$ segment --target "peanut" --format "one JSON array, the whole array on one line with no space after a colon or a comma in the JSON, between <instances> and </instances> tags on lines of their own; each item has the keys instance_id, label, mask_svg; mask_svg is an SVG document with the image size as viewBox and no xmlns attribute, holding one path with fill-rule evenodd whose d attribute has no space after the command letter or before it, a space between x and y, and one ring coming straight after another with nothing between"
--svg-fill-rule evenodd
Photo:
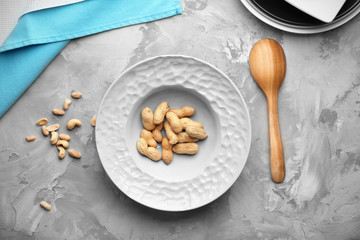
<instances>
[{"instance_id":1,"label":"peanut","mask_svg":"<svg viewBox=\"0 0 360 240\"><path fill-rule=\"evenodd\" d=\"M188 118L181 118L180 120L183 126L183 130L184 129L189 125L191 125L201 128L203 128L203 125L199 122L193 121L192 119Z\"/></svg>"},{"instance_id":2,"label":"peanut","mask_svg":"<svg viewBox=\"0 0 360 240\"><path fill-rule=\"evenodd\" d=\"M163 123L158 124L160 125L156 125L155 129L151 132L153 133L153 138L156 140L154 141L161 142L163 139L163 137L161 132L163 128Z\"/></svg>"},{"instance_id":3,"label":"peanut","mask_svg":"<svg viewBox=\"0 0 360 240\"><path fill-rule=\"evenodd\" d=\"M164 128L167 136L169 140L169 143L172 144L172 145L177 143L178 142L178 138L177 134L174 133L168 121L166 121L164 125Z\"/></svg>"},{"instance_id":4,"label":"peanut","mask_svg":"<svg viewBox=\"0 0 360 240\"><path fill-rule=\"evenodd\" d=\"M166 114L169 110L169 104L166 102L161 102L157 107L154 113L154 124L159 124L163 121Z\"/></svg>"},{"instance_id":5,"label":"peanut","mask_svg":"<svg viewBox=\"0 0 360 240\"><path fill-rule=\"evenodd\" d=\"M207 134L205 130L203 129L192 125L188 125L186 128L186 132L188 133L190 137L201 139L205 139L207 136Z\"/></svg>"},{"instance_id":6,"label":"peanut","mask_svg":"<svg viewBox=\"0 0 360 240\"><path fill-rule=\"evenodd\" d=\"M70 100L72 99L66 99L63 106L64 110L68 110L69 107L72 101Z\"/></svg>"},{"instance_id":7,"label":"peanut","mask_svg":"<svg viewBox=\"0 0 360 240\"><path fill-rule=\"evenodd\" d=\"M172 129L175 133L178 133L182 131L183 127L183 126L180 121L176 113L169 111L170 112L166 113L166 118L170 125Z\"/></svg>"},{"instance_id":8,"label":"peanut","mask_svg":"<svg viewBox=\"0 0 360 240\"><path fill-rule=\"evenodd\" d=\"M62 140L70 141L71 137L69 135L65 134L59 134L59 138Z\"/></svg>"},{"instance_id":9,"label":"peanut","mask_svg":"<svg viewBox=\"0 0 360 240\"><path fill-rule=\"evenodd\" d=\"M56 144L58 140L58 133L56 131L52 131L54 132L51 132L51 136L50 141L51 144Z\"/></svg>"},{"instance_id":10,"label":"peanut","mask_svg":"<svg viewBox=\"0 0 360 240\"><path fill-rule=\"evenodd\" d=\"M181 143L174 145L172 151L178 154L196 154L198 151L198 145L195 143Z\"/></svg>"},{"instance_id":11,"label":"peanut","mask_svg":"<svg viewBox=\"0 0 360 240\"><path fill-rule=\"evenodd\" d=\"M73 149L69 149L68 151L69 155L75 158L81 158L81 153L77 151L76 151Z\"/></svg>"},{"instance_id":12,"label":"peanut","mask_svg":"<svg viewBox=\"0 0 360 240\"><path fill-rule=\"evenodd\" d=\"M68 121L67 126L68 129L71 130L76 126L80 126L79 127L81 126L81 121L77 119L72 119Z\"/></svg>"},{"instance_id":13,"label":"peanut","mask_svg":"<svg viewBox=\"0 0 360 240\"><path fill-rule=\"evenodd\" d=\"M50 126L46 127L47 131L52 132L58 130L60 126L59 124L54 124L52 125L48 125Z\"/></svg>"},{"instance_id":14,"label":"peanut","mask_svg":"<svg viewBox=\"0 0 360 240\"><path fill-rule=\"evenodd\" d=\"M150 158L151 160L155 161L159 161L162 157L161 153L155 148L153 147L149 147L147 148L147 152L146 156Z\"/></svg>"},{"instance_id":15,"label":"peanut","mask_svg":"<svg viewBox=\"0 0 360 240\"><path fill-rule=\"evenodd\" d=\"M27 138L26 136L26 140L27 142L31 142L36 140L36 136L28 136Z\"/></svg>"},{"instance_id":16,"label":"peanut","mask_svg":"<svg viewBox=\"0 0 360 240\"><path fill-rule=\"evenodd\" d=\"M94 115L91 120L91 124L94 128L96 124L96 115Z\"/></svg>"},{"instance_id":17,"label":"peanut","mask_svg":"<svg viewBox=\"0 0 360 240\"><path fill-rule=\"evenodd\" d=\"M44 124L42 127L42 132L44 136L48 136L49 135L49 131L48 131L46 126Z\"/></svg>"},{"instance_id":18,"label":"peanut","mask_svg":"<svg viewBox=\"0 0 360 240\"><path fill-rule=\"evenodd\" d=\"M180 109L171 109L170 111L175 113L178 117L179 118L188 117L186 116L191 116L195 113L195 109L192 107L188 106L184 106Z\"/></svg>"},{"instance_id":19,"label":"peanut","mask_svg":"<svg viewBox=\"0 0 360 240\"><path fill-rule=\"evenodd\" d=\"M147 107L143 109L141 113L142 121L143 125L145 129L150 131L154 129L155 127L154 120L154 116L150 108Z\"/></svg>"},{"instance_id":20,"label":"peanut","mask_svg":"<svg viewBox=\"0 0 360 240\"><path fill-rule=\"evenodd\" d=\"M56 115L60 115L61 116L65 114L65 112L63 110L59 109L53 109L53 114Z\"/></svg>"},{"instance_id":21,"label":"peanut","mask_svg":"<svg viewBox=\"0 0 360 240\"><path fill-rule=\"evenodd\" d=\"M146 140L142 138L140 138L137 143L137 148L139 152L143 155L147 156L149 158L154 161L158 161L160 160L162 156L161 154L156 148L152 147L148 147Z\"/></svg>"},{"instance_id":22,"label":"peanut","mask_svg":"<svg viewBox=\"0 0 360 240\"><path fill-rule=\"evenodd\" d=\"M40 206L44 208L45 210L50 211L51 209L51 205L45 201L41 201L40 204Z\"/></svg>"},{"instance_id":23,"label":"peanut","mask_svg":"<svg viewBox=\"0 0 360 240\"><path fill-rule=\"evenodd\" d=\"M178 135L178 143L185 143L192 142L196 142L200 139L190 137L188 133L186 132L180 132Z\"/></svg>"},{"instance_id":24,"label":"peanut","mask_svg":"<svg viewBox=\"0 0 360 240\"><path fill-rule=\"evenodd\" d=\"M145 139L147 143L150 147L152 147L156 148L157 146L157 144L153 137L153 135L150 131L143 129L140 134L141 138Z\"/></svg>"},{"instance_id":25,"label":"peanut","mask_svg":"<svg viewBox=\"0 0 360 240\"><path fill-rule=\"evenodd\" d=\"M58 151L59 150L58 156L61 160L62 159L65 157L66 153L66 152L64 148L60 146L57 146Z\"/></svg>"},{"instance_id":26,"label":"peanut","mask_svg":"<svg viewBox=\"0 0 360 240\"><path fill-rule=\"evenodd\" d=\"M48 119L46 118L42 118L38 120L36 124L36 125L40 126L44 125L48 123Z\"/></svg>"},{"instance_id":27,"label":"peanut","mask_svg":"<svg viewBox=\"0 0 360 240\"><path fill-rule=\"evenodd\" d=\"M168 138L166 137L164 137L162 141L162 157L165 163L168 164L170 163L173 157L172 146L169 142Z\"/></svg>"},{"instance_id":28,"label":"peanut","mask_svg":"<svg viewBox=\"0 0 360 240\"><path fill-rule=\"evenodd\" d=\"M69 142L65 140L60 140L56 142L56 146L61 146L66 149L67 148L69 147Z\"/></svg>"},{"instance_id":29,"label":"peanut","mask_svg":"<svg viewBox=\"0 0 360 240\"><path fill-rule=\"evenodd\" d=\"M137 148L139 152L143 155L146 155L147 150L148 146L148 145L145 139L141 138L137 141Z\"/></svg>"},{"instance_id":30,"label":"peanut","mask_svg":"<svg viewBox=\"0 0 360 240\"><path fill-rule=\"evenodd\" d=\"M82 93L80 92L73 92L71 95L73 98L78 99L82 97Z\"/></svg>"}]
</instances>

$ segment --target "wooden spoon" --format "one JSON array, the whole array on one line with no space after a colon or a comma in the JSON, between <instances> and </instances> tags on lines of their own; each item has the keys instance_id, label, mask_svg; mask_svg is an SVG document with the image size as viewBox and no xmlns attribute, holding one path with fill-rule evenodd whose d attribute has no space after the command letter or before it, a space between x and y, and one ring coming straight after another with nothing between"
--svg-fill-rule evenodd
<instances>
[{"instance_id":1,"label":"wooden spoon","mask_svg":"<svg viewBox=\"0 0 360 240\"><path fill-rule=\"evenodd\" d=\"M251 73L254 79L267 97L268 107L269 132L270 140L271 168L271 174L274 182L279 183L283 181L285 176L285 171L283 151L278 119L277 102L277 98L278 92L284 80L286 71L286 61L283 49L277 41L270 39L264 39L257 42L252 48L249 59Z\"/></svg>"}]
</instances>

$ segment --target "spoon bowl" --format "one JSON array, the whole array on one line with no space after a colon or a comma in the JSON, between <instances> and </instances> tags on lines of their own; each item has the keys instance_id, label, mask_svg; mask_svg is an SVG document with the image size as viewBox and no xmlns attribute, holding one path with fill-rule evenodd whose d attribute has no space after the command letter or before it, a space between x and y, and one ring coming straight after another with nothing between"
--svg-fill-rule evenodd
<instances>
[{"instance_id":1,"label":"spoon bowl","mask_svg":"<svg viewBox=\"0 0 360 240\"><path fill-rule=\"evenodd\" d=\"M286 72L286 62L285 55L282 48L279 43L274 40L270 39L264 39L257 42L253 47L250 54L249 65L250 63L250 69L253 77L266 96L270 94L277 93L281 86L284 80Z\"/></svg>"}]
</instances>

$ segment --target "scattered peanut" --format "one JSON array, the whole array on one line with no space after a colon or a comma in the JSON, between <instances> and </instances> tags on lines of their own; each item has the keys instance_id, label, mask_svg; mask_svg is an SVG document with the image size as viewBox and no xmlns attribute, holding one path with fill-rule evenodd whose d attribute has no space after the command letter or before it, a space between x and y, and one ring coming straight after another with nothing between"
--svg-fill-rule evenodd
<instances>
[{"instance_id":1,"label":"scattered peanut","mask_svg":"<svg viewBox=\"0 0 360 240\"><path fill-rule=\"evenodd\" d=\"M150 108L146 107L142 110L141 114L142 120L143 125L145 129L150 131L154 129L155 127L154 120L154 116Z\"/></svg>"},{"instance_id":2,"label":"scattered peanut","mask_svg":"<svg viewBox=\"0 0 360 240\"><path fill-rule=\"evenodd\" d=\"M56 144L58 140L58 133L54 131L52 132L51 133L50 143L52 144Z\"/></svg>"},{"instance_id":3,"label":"scattered peanut","mask_svg":"<svg viewBox=\"0 0 360 240\"><path fill-rule=\"evenodd\" d=\"M71 130L76 126L80 126L79 127L81 126L81 121L77 119L72 119L68 121L67 126L68 129Z\"/></svg>"},{"instance_id":4,"label":"scattered peanut","mask_svg":"<svg viewBox=\"0 0 360 240\"><path fill-rule=\"evenodd\" d=\"M152 131L153 135L153 137L155 140L156 141L160 143L161 141L162 143L163 137L161 132L163 128L163 123L158 124L160 125L156 125L155 129Z\"/></svg>"},{"instance_id":5,"label":"scattered peanut","mask_svg":"<svg viewBox=\"0 0 360 240\"><path fill-rule=\"evenodd\" d=\"M61 116L65 114L65 112L63 110L59 109L53 109L53 113L54 115L58 115Z\"/></svg>"},{"instance_id":6,"label":"scattered peanut","mask_svg":"<svg viewBox=\"0 0 360 240\"><path fill-rule=\"evenodd\" d=\"M148 147L146 140L142 138L140 138L137 143L137 148L140 153L146 156L152 160L154 161L158 161L160 160L162 156L161 154L156 148L152 147Z\"/></svg>"},{"instance_id":7,"label":"scattered peanut","mask_svg":"<svg viewBox=\"0 0 360 240\"><path fill-rule=\"evenodd\" d=\"M169 142L168 138L166 137L164 137L162 141L162 157L165 163L168 164L170 163L173 157L172 146Z\"/></svg>"},{"instance_id":8,"label":"scattered peanut","mask_svg":"<svg viewBox=\"0 0 360 240\"><path fill-rule=\"evenodd\" d=\"M36 140L36 136L28 136L27 138L26 136L26 140L27 142L31 142Z\"/></svg>"},{"instance_id":9,"label":"scattered peanut","mask_svg":"<svg viewBox=\"0 0 360 240\"><path fill-rule=\"evenodd\" d=\"M44 125L48 123L48 119L46 118L42 118L38 120L36 124L36 125L40 126Z\"/></svg>"},{"instance_id":10,"label":"scattered peanut","mask_svg":"<svg viewBox=\"0 0 360 240\"><path fill-rule=\"evenodd\" d=\"M96 115L94 115L91 120L91 124L94 128L96 124Z\"/></svg>"},{"instance_id":11,"label":"scattered peanut","mask_svg":"<svg viewBox=\"0 0 360 240\"><path fill-rule=\"evenodd\" d=\"M81 158L81 153L77 151L76 151L73 149L69 149L68 151L69 155L75 158Z\"/></svg>"},{"instance_id":12,"label":"scattered peanut","mask_svg":"<svg viewBox=\"0 0 360 240\"><path fill-rule=\"evenodd\" d=\"M73 98L78 99L82 97L82 93L80 92L73 92L71 95Z\"/></svg>"},{"instance_id":13,"label":"scattered peanut","mask_svg":"<svg viewBox=\"0 0 360 240\"><path fill-rule=\"evenodd\" d=\"M50 211L51 210L51 206L48 202L44 201L41 201L40 204L40 206L44 208L45 210Z\"/></svg>"},{"instance_id":14,"label":"scattered peanut","mask_svg":"<svg viewBox=\"0 0 360 240\"><path fill-rule=\"evenodd\" d=\"M178 154L196 154L198 151L198 144L194 143L181 143L174 145L172 151Z\"/></svg>"},{"instance_id":15,"label":"scattered peanut","mask_svg":"<svg viewBox=\"0 0 360 240\"><path fill-rule=\"evenodd\" d=\"M172 145L177 143L178 142L178 138L177 134L174 133L168 121L166 121L164 125L165 133L166 131L166 136L168 137L170 145L171 143Z\"/></svg>"},{"instance_id":16,"label":"scattered peanut","mask_svg":"<svg viewBox=\"0 0 360 240\"><path fill-rule=\"evenodd\" d=\"M183 126L180 121L180 120L177 115L173 112L169 111L166 115L166 118L170 125L172 129L175 133L178 133L182 131L183 127Z\"/></svg>"},{"instance_id":17,"label":"scattered peanut","mask_svg":"<svg viewBox=\"0 0 360 240\"><path fill-rule=\"evenodd\" d=\"M60 128L60 124L54 124L47 126L48 120L47 118L40 118L36 123L36 125L41 126L42 134L45 136L49 136L51 133L50 142L52 144L56 144L57 148L59 152L58 155L59 159L63 159L66 155L66 150L69 146L69 140L72 138L66 134L61 134L59 135L56 131ZM149 137L150 135L152 138L152 132L147 132L144 137L149 139L150 143L153 147L148 147L148 144L146 142L146 151L148 155L152 158L159 158L159 153L161 159L161 155L155 148L157 145L155 140L151 141ZM64 115L66 110L68 110L72 100L67 98L64 102L63 107L64 110L61 109L53 109L52 111L54 115ZM70 119L67 124L67 128L70 130L77 126L82 126L81 121L77 119ZM81 158L81 153L72 149L68 149L69 155L75 158ZM43 200L40 204L43 208L49 211L51 210L51 205ZM77 99L82 97L82 94L79 92L73 92L71 95L72 97ZM31 142L36 140L36 136L28 136L25 141ZM96 115L91 119L91 123L95 128L96 120ZM153 121L153 116L151 116L150 120Z\"/></svg>"},{"instance_id":18,"label":"scattered peanut","mask_svg":"<svg viewBox=\"0 0 360 240\"><path fill-rule=\"evenodd\" d=\"M207 136L207 134L204 129L191 125L188 125L186 128L186 132L188 133L190 137L201 139L205 139Z\"/></svg>"},{"instance_id":19,"label":"scattered peanut","mask_svg":"<svg viewBox=\"0 0 360 240\"><path fill-rule=\"evenodd\" d=\"M65 134L59 134L59 138L62 140L70 141L71 137L69 135Z\"/></svg>"},{"instance_id":20,"label":"scattered peanut","mask_svg":"<svg viewBox=\"0 0 360 240\"><path fill-rule=\"evenodd\" d=\"M150 147L152 147L156 148L157 144L154 138L153 139L153 135L152 132L151 132L147 130L143 129L140 134L141 138L145 139L147 143Z\"/></svg>"},{"instance_id":21,"label":"scattered peanut","mask_svg":"<svg viewBox=\"0 0 360 240\"><path fill-rule=\"evenodd\" d=\"M65 157L66 153L66 152L64 148L60 146L57 146L58 151L59 150L58 156L61 160L62 159Z\"/></svg>"},{"instance_id":22,"label":"scattered peanut","mask_svg":"<svg viewBox=\"0 0 360 240\"><path fill-rule=\"evenodd\" d=\"M46 131L52 132L58 130L60 126L59 124L52 124L54 125L49 125L46 129L48 130Z\"/></svg>"},{"instance_id":23,"label":"scattered peanut","mask_svg":"<svg viewBox=\"0 0 360 240\"><path fill-rule=\"evenodd\" d=\"M60 140L56 142L56 146L61 146L66 149L67 148L69 147L69 142L65 140Z\"/></svg>"},{"instance_id":24,"label":"scattered peanut","mask_svg":"<svg viewBox=\"0 0 360 240\"><path fill-rule=\"evenodd\" d=\"M183 126L183 130L184 129L189 125L191 125L201 128L203 128L203 125L199 122L193 121L192 119L188 118L181 118L180 120Z\"/></svg>"},{"instance_id":25,"label":"scattered peanut","mask_svg":"<svg viewBox=\"0 0 360 240\"><path fill-rule=\"evenodd\" d=\"M48 136L49 135L49 131L48 131L46 126L44 124L42 127L42 132L44 136Z\"/></svg>"},{"instance_id":26,"label":"scattered peanut","mask_svg":"<svg viewBox=\"0 0 360 240\"><path fill-rule=\"evenodd\" d=\"M200 139L190 137L188 133L186 132L180 132L178 135L178 143L183 143L196 142Z\"/></svg>"},{"instance_id":27,"label":"scattered peanut","mask_svg":"<svg viewBox=\"0 0 360 240\"><path fill-rule=\"evenodd\" d=\"M169 111L173 112L180 118L191 116L195 113L195 109L192 107L188 106L184 106L180 109L172 109Z\"/></svg>"},{"instance_id":28,"label":"scattered peanut","mask_svg":"<svg viewBox=\"0 0 360 240\"><path fill-rule=\"evenodd\" d=\"M66 99L63 106L64 110L68 110L69 107L72 101L70 100L72 99Z\"/></svg>"},{"instance_id":29,"label":"scattered peanut","mask_svg":"<svg viewBox=\"0 0 360 240\"><path fill-rule=\"evenodd\" d=\"M166 114L169 110L169 104L166 102L161 102L157 107L154 113L154 124L160 124L164 119Z\"/></svg>"}]
</instances>

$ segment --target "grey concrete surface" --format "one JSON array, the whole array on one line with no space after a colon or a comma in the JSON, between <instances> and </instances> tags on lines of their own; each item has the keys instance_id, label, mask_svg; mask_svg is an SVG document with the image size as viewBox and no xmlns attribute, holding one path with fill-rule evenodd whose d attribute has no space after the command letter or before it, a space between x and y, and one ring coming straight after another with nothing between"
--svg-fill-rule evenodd
<instances>
[{"instance_id":1,"label":"grey concrete surface","mask_svg":"<svg viewBox=\"0 0 360 240\"><path fill-rule=\"evenodd\" d=\"M74 40L62 51L21 98L0 121L0 239L131 239L142 240L179 239L183 240L288 239L360 239L360 19L360 15L339 29L316 35L296 35L283 32L270 27L257 20L242 6L239 0L218 1L214 0L183 0L183 15L155 22L128 27ZM253 127L251 152L244 170L232 188L216 201L197 210L179 213L161 212L144 207L128 198L114 186L103 170L95 148L94 131L90 124L90 119L96 112L103 95L115 77L128 67L141 60L161 54L181 54L193 56L207 61L221 69L232 79L243 95L248 105ZM252 45L261 38L274 38L282 44L287 55L288 72L279 96L279 111L287 173L283 184L274 184L270 178L266 99L251 77L248 67L248 55ZM63 126L68 118L77 117L83 121L83 126L72 132L71 146L84 154L80 161L68 157L58 161L57 152L34 124L40 117L48 117L51 122L58 122ZM73 89L83 92L83 99L73 102L65 117L53 117L50 110L61 105ZM39 207L39 201L44 199L52 203L53 209L48 213ZM29 135L39 136L36 142L27 143L24 138Z\"/></svg>"}]
</instances>

